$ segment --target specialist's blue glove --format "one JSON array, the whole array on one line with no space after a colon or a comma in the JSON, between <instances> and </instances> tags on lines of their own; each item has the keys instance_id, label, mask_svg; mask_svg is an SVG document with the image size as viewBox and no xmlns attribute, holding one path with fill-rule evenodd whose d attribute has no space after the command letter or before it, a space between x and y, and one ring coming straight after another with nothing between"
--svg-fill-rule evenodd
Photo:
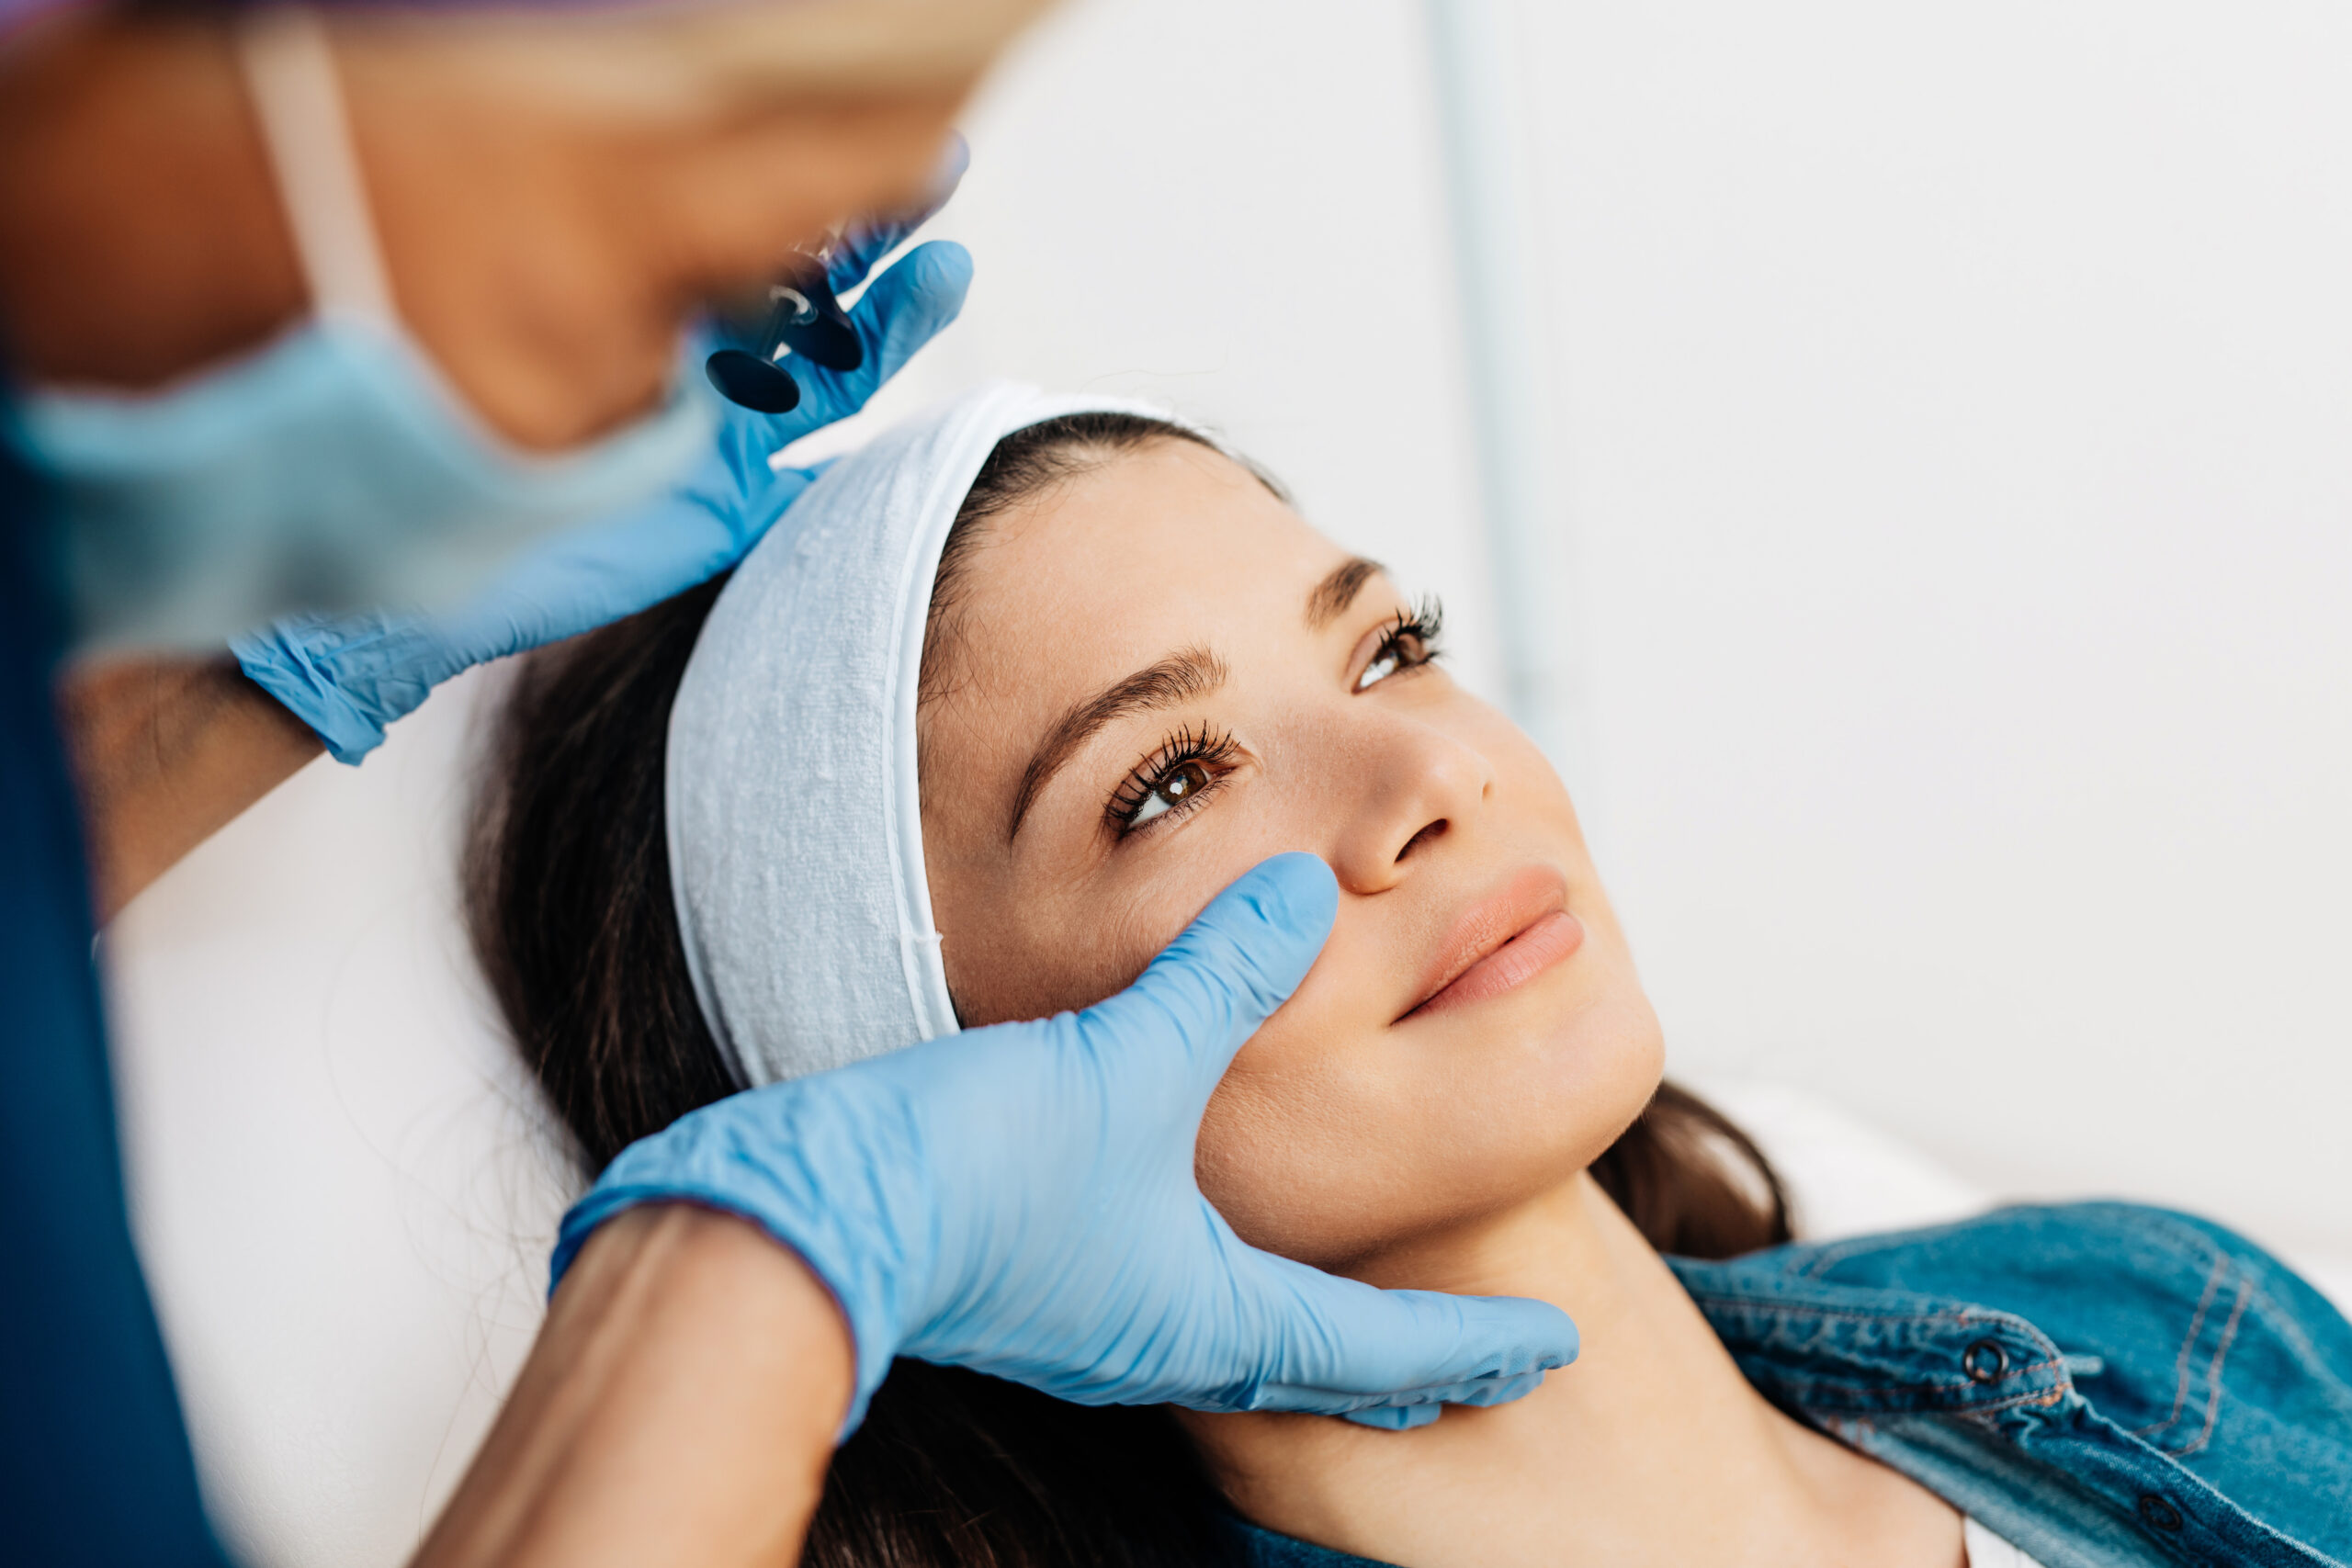
<instances>
[{"instance_id":1,"label":"specialist's blue glove","mask_svg":"<svg viewBox=\"0 0 2352 1568\"><path fill-rule=\"evenodd\" d=\"M384 740L384 728L419 706L435 685L479 663L550 643L640 611L734 566L813 480L817 469L771 469L769 457L796 439L854 413L960 310L972 274L968 253L950 241L920 245L875 279L850 316L865 349L861 369L838 374L796 357L790 367L804 394L793 412L771 416L726 404L716 448L701 467L660 500L622 517L553 539L513 564L470 604L439 617L392 613L291 617L235 640L231 648L246 673L316 732L337 761L354 764ZM828 271L836 292L849 289L944 202L962 171L960 146L933 200L922 211L865 226L846 235Z\"/></svg>"},{"instance_id":2,"label":"specialist's blue glove","mask_svg":"<svg viewBox=\"0 0 2352 1568\"><path fill-rule=\"evenodd\" d=\"M636 1203L686 1201L744 1215L797 1252L833 1292L856 1341L856 1390L844 1432L855 1426L895 1355L969 1367L1084 1404L1171 1403L1200 1409L1350 1413L1375 1427L1420 1426L1445 1403L1487 1404L1520 1397L1576 1355L1576 1328L1557 1308L1531 1300L1375 1290L1245 1246L1201 1193L1193 1177L1200 1118L1230 1058L1305 976L1329 934L1338 902L1332 873L1311 854L1269 860L1231 886L1125 992L1083 1012L972 1031L718 1102L624 1151L563 1221L552 1267L558 1280L596 1225Z\"/></svg>"}]
</instances>

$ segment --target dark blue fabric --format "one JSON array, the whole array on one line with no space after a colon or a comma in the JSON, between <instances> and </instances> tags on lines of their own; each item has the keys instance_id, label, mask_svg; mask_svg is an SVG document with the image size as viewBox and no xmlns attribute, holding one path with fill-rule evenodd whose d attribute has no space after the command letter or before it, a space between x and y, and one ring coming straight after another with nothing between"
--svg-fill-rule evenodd
<instances>
[{"instance_id":1,"label":"dark blue fabric","mask_svg":"<svg viewBox=\"0 0 2352 1568\"><path fill-rule=\"evenodd\" d=\"M1951 1226L1826 1244L1798 1244L1722 1263L1668 1259L1752 1383L1788 1412L1908 1474L2052 1568L2166 1568L2188 1562L2255 1568L2342 1568L2352 1562L2352 1323L2276 1259L2222 1228L2188 1216L2123 1203L2012 1208ZM1237 1523L1243 1558L1255 1568L1368 1568L1368 1561Z\"/></svg>"},{"instance_id":2,"label":"dark blue fabric","mask_svg":"<svg viewBox=\"0 0 2352 1568\"><path fill-rule=\"evenodd\" d=\"M1334 1551L1264 1529L1242 1520L1233 1519L1227 1525L1238 1547L1240 1560L1251 1568L1386 1568L1372 1560Z\"/></svg>"},{"instance_id":3,"label":"dark blue fabric","mask_svg":"<svg viewBox=\"0 0 2352 1568\"><path fill-rule=\"evenodd\" d=\"M42 1565L119 1564L160 1568L223 1563L204 1516L175 1388L129 1230L102 1026L78 817L55 727L51 678L60 645L34 485L0 447L0 1562Z\"/></svg>"}]
</instances>

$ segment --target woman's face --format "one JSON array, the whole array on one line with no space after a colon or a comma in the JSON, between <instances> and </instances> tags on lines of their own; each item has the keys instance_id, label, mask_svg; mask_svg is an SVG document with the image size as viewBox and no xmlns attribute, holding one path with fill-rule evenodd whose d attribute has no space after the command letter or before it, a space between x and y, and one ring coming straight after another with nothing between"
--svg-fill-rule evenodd
<instances>
[{"instance_id":1,"label":"woman's face","mask_svg":"<svg viewBox=\"0 0 2352 1568\"><path fill-rule=\"evenodd\" d=\"M1170 440L1103 463L989 523L968 558L929 680L920 738L928 874L950 986L970 1027L1084 1006L1122 989L1227 884L1271 854L1307 850L1333 867L1342 895L1331 940L1296 994L1242 1050L1207 1109L1196 1156L1201 1188L1249 1242L1329 1269L1377 1271L1380 1253L1550 1192L1605 1148L1645 1103L1660 1073L1660 1035L1558 776L1517 727L1423 659L1410 604L1378 569L1349 558L1227 458Z\"/></svg>"}]
</instances>

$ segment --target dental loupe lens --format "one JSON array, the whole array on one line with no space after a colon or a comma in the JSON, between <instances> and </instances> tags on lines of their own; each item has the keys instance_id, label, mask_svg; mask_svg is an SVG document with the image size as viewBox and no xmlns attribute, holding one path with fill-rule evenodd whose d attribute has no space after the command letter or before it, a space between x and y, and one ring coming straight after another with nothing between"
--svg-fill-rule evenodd
<instances>
[{"instance_id":1,"label":"dental loupe lens","mask_svg":"<svg viewBox=\"0 0 2352 1568\"><path fill-rule=\"evenodd\" d=\"M863 346L842 308L827 294L812 309L807 320L795 319L782 324L776 335L797 354L823 367L839 372L854 371L863 367Z\"/></svg>"},{"instance_id":2,"label":"dental loupe lens","mask_svg":"<svg viewBox=\"0 0 2352 1568\"><path fill-rule=\"evenodd\" d=\"M744 350L729 348L712 353L706 360L706 374L718 391L737 404L759 412L775 414L792 411L800 400L801 391L796 380L781 367Z\"/></svg>"}]
</instances>

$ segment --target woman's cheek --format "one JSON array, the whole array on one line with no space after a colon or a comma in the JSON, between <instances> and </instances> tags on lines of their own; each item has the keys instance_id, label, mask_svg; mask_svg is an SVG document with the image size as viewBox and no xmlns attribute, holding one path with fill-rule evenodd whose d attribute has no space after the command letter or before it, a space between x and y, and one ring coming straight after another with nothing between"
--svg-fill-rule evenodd
<instances>
[{"instance_id":1,"label":"woman's cheek","mask_svg":"<svg viewBox=\"0 0 2352 1568\"><path fill-rule=\"evenodd\" d=\"M1298 1107L1252 1069L1247 1058L1261 1046L1253 1041L1216 1089L1205 1112L1195 1148L1195 1179L1204 1195L1248 1245L1308 1262L1321 1262L1346 1249L1336 1246L1322 1182L1337 1169L1330 1156L1343 1151L1324 1151L1312 1125L1303 1125Z\"/></svg>"},{"instance_id":2,"label":"woman's cheek","mask_svg":"<svg viewBox=\"0 0 2352 1568\"><path fill-rule=\"evenodd\" d=\"M1028 924L1023 952L1009 960L1005 972L1025 977L1020 987L1024 1010L1012 1016L1041 1017L1092 1006L1127 988L1189 923L1194 908L1158 889L1115 899L1107 909L1098 898L1066 906L1058 919Z\"/></svg>"},{"instance_id":3,"label":"woman's cheek","mask_svg":"<svg viewBox=\"0 0 2352 1568\"><path fill-rule=\"evenodd\" d=\"M1070 931L1069 952L1094 950L1088 978L1104 998L1130 986L1165 948L1177 940L1217 896L1265 857L1234 851L1201 830L1213 823L1189 823L1165 845L1139 844L1129 850L1133 862L1110 897L1091 900L1085 919Z\"/></svg>"},{"instance_id":4,"label":"woman's cheek","mask_svg":"<svg viewBox=\"0 0 2352 1568\"><path fill-rule=\"evenodd\" d=\"M1201 1190L1247 1243L1321 1267L1334 1265L1377 1245L1443 1185L1416 1160L1396 1158L1414 1122L1412 1085L1400 1075L1379 1042L1333 1009L1343 988L1323 985L1319 969L1242 1047L1212 1097L1196 1145L1195 1172Z\"/></svg>"}]
</instances>

